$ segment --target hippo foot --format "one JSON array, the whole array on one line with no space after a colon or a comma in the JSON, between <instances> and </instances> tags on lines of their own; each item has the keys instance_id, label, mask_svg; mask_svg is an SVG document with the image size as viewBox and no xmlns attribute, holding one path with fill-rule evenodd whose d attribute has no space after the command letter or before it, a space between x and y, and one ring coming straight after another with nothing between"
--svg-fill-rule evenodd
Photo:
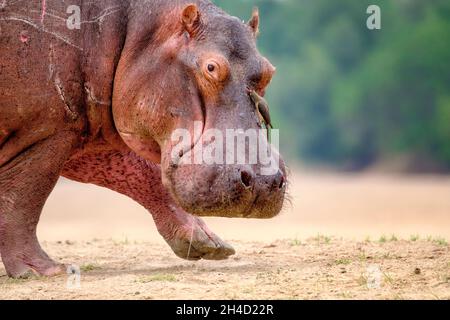
<instances>
[{"instance_id":1,"label":"hippo foot","mask_svg":"<svg viewBox=\"0 0 450 320\"><path fill-rule=\"evenodd\" d=\"M51 277L63 274L67 271L65 265L61 264L55 262L49 258L43 258L41 257L29 259L11 258L4 256L3 259L6 269L8 276L19 279L26 279L35 276Z\"/></svg>"},{"instance_id":2,"label":"hippo foot","mask_svg":"<svg viewBox=\"0 0 450 320\"><path fill-rule=\"evenodd\" d=\"M204 222L199 218L193 216L190 223L179 226L177 231L172 239L165 239L177 256L183 259L193 261L202 259L209 260L224 260L236 253L233 247L225 242L212 232L208 228Z\"/></svg>"}]
</instances>

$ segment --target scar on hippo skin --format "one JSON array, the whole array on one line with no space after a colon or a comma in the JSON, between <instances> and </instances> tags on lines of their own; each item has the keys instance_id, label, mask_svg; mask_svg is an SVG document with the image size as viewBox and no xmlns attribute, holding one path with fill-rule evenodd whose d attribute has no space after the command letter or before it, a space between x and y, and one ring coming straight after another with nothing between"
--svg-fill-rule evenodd
<instances>
[{"instance_id":1,"label":"scar on hippo skin","mask_svg":"<svg viewBox=\"0 0 450 320\"><path fill-rule=\"evenodd\" d=\"M63 84L61 80L54 64L54 60L53 55L54 57L54 51L53 44L50 44L49 59L49 79L53 81L55 87L64 105L64 106L66 113L72 121L76 121L78 118L78 114L72 110L66 98L66 97Z\"/></svg>"},{"instance_id":2,"label":"scar on hippo skin","mask_svg":"<svg viewBox=\"0 0 450 320\"><path fill-rule=\"evenodd\" d=\"M29 39L28 33L29 32L25 30L21 32L19 38L22 43L27 44Z\"/></svg>"},{"instance_id":3,"label":"scar on hippo skin","mask_svg":"<svg viewBox=\"0 0 450 320\"><path fill-rule=\"evenodd\" d=\"M111 101L102 101L97 98L94 93L89 84L85 84L84 89L87 95L88 99L88 101L98 105L110 106L111 105Z\"/></svg>"},{"instance_id":4,"label":"scar on hippo skin","mask_svg":"<svg viewBox=\"0 0 450 320\"><path fill-rule=\"evenodd\" d=\"M77 22L77 28L68 28L71 30L79 29L78 25L92 24L98 24L99 28L99 35L102 31L102 27L107 17L112 15L121 11L121 6L113 6L102 10L102 11L90 20L81 21ZM41 8L41 10L30 10L30 12L39 14L42 22L43 17L46 17L55 19L66 25L69 20L66 16L62 16L52 13L47 10L44 13ZM67 14L73 14L73 11L69 10L72 6L69 5Z\"/></svg>"},{"instance_id":5,"label":"scar on hippo skin","mask_svg":"<svg viewBox=\"0 0 450 320\"><path fill-rule=\"evenodd\" d=\"M121 10L120 6L113 6L105 9L100 12L97 16L90 20L86 21L81 21L81 25L86 24L93 23L97 23L99 27L99 33L103 32L102 31L103 24L106 18L116 13L121 11Z\"/></svg>"},{"instance_id":6,"label":"scar on hippo skin","mask_svg":"<svg viewBox=\"0 0 450 320\"><path fill-rule=\"evenodd\" d=\"M41 9L41 15L40 20L42 25L44 25L44 23L46 12L47 7L46 0L42 0Z\"/></svg>"},{"instance_id":7,"label":"scar on hippo skin","mask_svg":"<svg viewBox=\"0 0 450 320\"><path fill-rule=\"evenodd\" d=\"M50 35L72 47L77 49L82 52L83 48L75 44L71 41L62 35L55 32L53 32L47 29L43 26L39 26L37 25L33 22L28 20L28 18L13 16L11 17L4 17L0 18L0 21L11 21L20 22L28 25L34 28L39 31L41 31Z\"/></svg>"}]
</instances>

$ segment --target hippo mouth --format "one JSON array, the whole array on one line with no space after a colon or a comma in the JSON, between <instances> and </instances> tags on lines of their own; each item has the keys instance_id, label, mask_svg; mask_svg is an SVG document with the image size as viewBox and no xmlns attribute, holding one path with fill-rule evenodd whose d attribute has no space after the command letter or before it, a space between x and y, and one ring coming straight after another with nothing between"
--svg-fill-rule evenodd
<instances>
[{"instance_id":1,"label":"hippo mouth","mask_svg":"<svg viewBox=\"0 0 450 320\"><path fill-rule=\"evenodd\" d=\"M205 101L203 96L199 91L198 96L198 100L200 105L200 109L202 114L202 119L201 123L202 123L201 133L197 136L194 135L193 140L191 144L186 146L180 151L178 160L175 164L177 166L179 161L181 160L183 156L193 151L196 147L202 140L203 139L206 128L206 121L207 117L206 106ZM197 123L200 122L199 120Z\"/></svg>"},{"instance_id":2,"label":"hippo mouth","mask_svg":"<svg viewBox=\"0 0 450 320\"><path fill-rule=\"evenodd\" d=\"M170 163L169 168L172 169L167 171L167 177L171 183L171 184L175 183L173 176L173 171L179 166L181 161L182 161L184 156L188 154L193 152L196 147L202 140L204 136L206 129L206 117L207 119L206 107L204 98L200 92L197 94L199 106L201 111L201 121L196 121L193 126L191 122L191 124L187 127L194 127L194 132L196 131L195 125L201 123L201 127L198 135L194 134L192 138L191 143L186 145L179 150L177 155L170 158ZM173 146L170 147L173 148ZM168 151L171 152L171 150Z\"/></svg>"},{"instance_id":3,"label":"hippo mouth","mask_svg":"<svg viewBox=\"0 0 450 320\"><path fill-rule=\"evenodd\" d=\"M256 195L253 201L245 212L244 211L243 217L245 218L249 218L254 213L256 206L256 205L258 201L259 195Z\"/></svg>"},{"instance_id":4,"label":"hippo mouth","mask_svg":"<svg viewBox=\"0 0 450 320\"><path fill-rule=\"evenodd\" d=\"M252 166L228 165L185 165L182 161L176 165L171 166L168 173L162 173L171 179L163 179L165 185L171 194L176 203L186 211L197 216L212 216L234 218L272 218L280 212L283 204L286 186L284 175L280 172L272 176L254 175Z\"/></svg>"}]
</instances>

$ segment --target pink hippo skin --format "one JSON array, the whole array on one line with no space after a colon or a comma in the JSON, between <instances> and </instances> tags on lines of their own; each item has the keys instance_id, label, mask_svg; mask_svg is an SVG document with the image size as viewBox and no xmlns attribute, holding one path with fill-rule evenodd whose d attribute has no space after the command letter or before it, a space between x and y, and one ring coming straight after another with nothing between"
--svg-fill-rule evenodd
<instances>
[{"instance_id":1,"label":"pink hippo skin","mask_svg":"<svg viewBox=\"0 0 450 320\"><path fill-rule=\"evenodd\" d=\"M160 233L178 256L185 259L192 260L206 259L215 260L225 259L230 255L234 254L234 249L211 232L202 220L187 213L177 206L161 183L161 170L159 165L145 160L132 152L121 152L105 149L100 146L88 153L83 152L66 163L63 173L67 178L86 183L92 183L113 190L130 197L150 211Z\"/></svg>"},{"instance_id":2,"label":"pink hippo skin","mask_svg":"<svg viewBox=\"0 0 450 320\"><path fill-rule=\"evenodd\" d=\"M40 247L36 234L37 225L45 202L60 176L84 183L90 183L116 191L137 201L151 213L160 233L177 255L184 259L225 259L234 253L234 249L212 233L198 216L213 216L233 218L272 218L282 209L286 188L285 167L281 158L272 176L261 174L261 165L192 165L186 159L186 153L208 143L202 134L212 127L224 132L228 129L256 129L260 127L255 108L248 94L249 89L263 96L275 70L268 60L261 56L256 47L259 17L256 10L248 24L230 16L206 0L176 1L154 0L74 0L69 3L78 7L81 14L79 27L68 28L67 18L77 11L68 10L68 4L60 0L5 0L0 7L0 253L8 275L12 277L25 277L31 274L50 276L65 272L64 266L51 260ZM170 137L179 128L194 134L195 122L203 124L200 136L194 136L194 141L182 145L182 151L174 159L172 152L176 146Z\"/></svg>"}]
</instances>

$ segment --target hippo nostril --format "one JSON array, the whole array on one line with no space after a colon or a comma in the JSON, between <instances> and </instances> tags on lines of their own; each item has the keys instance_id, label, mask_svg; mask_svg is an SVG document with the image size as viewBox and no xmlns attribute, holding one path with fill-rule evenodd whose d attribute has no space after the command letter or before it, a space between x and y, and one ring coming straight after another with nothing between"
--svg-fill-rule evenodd
<instances>
[{"instance_id":1,"label":"hippo nostril","mask_svg":"<svg viewBox=\"0 0 450 320\"><path fill-rule=\"evenodd\" d=\"M252 176L249 172L245 171L242 171L241 174L241 181L243 185L247 188L250 188L252 184L252 180L253 180Z\"/></svg>"},{"instance_id":2,"label":"hippo nostril","mask_svg":"<svg viewBox=\"0 0 450 320\"><path fill-rule=\"evenodd\" d=\"M284 175L281 171L277 171L279 172L275 175L273 180L272 181L271 186L272 190L277 189L275 188L282 189L285 187L286 183L286 181Z\"/></svg>"},{"instance_id":3,"label":"hippo nostril","mask_svg":"<svg viewBox=\"0 0 450 320\"><path fill-rule=\"evenodd\" d=\"M281 180L279 184L279 189L283 189L285 186L285 180L284 176L281 176L281 177L280 181Z\"/></svg>"}]
</instances>

